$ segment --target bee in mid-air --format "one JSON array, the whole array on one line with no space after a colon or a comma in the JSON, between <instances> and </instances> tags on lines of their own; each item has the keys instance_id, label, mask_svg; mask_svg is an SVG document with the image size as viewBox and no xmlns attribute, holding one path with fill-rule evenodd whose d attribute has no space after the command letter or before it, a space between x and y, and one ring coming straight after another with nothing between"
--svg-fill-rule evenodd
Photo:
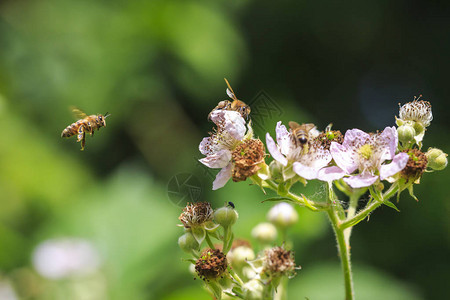
<instances>
[{"instance_id":1,"label":"bee in mid-air","mask_svg":"<svg viewBox=\"0 0 450 300\"><path fill-rule=\"evenodd\" d=\"M81 150L84 150L85 146L85 136L86 132L93 136L94 134L94 130L98 130L102 127L106 127L106 123L105 119L111 114L106 113L105 115L100 114L87 116L84 112L77 108L73 107L72 111L76 118L80 119L79 120L66 127L62 132L61 137L70 137L77 134L77 142L81 142Z\"/></svg>"},{"instance_id":2,"label":"bee in mid-air","mask_svg":"<svg viewBox=\"0 0 450 300\"><path fill-rule=\"evenodd\" d=\"M315 125L311 123L301 124L301 125L295 122L291 121L290 120L289 125L291 131L294 144L298 147L303 147L308 141L309 136L309 132L314 128L315 128Z\"/></svg>"},{"instance_id":3,"label":"bee in mid-air","mask_svg":"<svg viewBox=\"0 0 450 300\"><path fill-rule=\"evenodd\" d=\"M225 100L219 102L217 106L209 113L208 118L209 119L210 119L211 113L216 110L229 110L236 111L240 113L244 119L248 120L249 115L251 110L249 106L245 103L237 98L229 83L225 77L224 79L228 87L226 91L228 95L233 101Z\"/></svg>"}]
</instances>

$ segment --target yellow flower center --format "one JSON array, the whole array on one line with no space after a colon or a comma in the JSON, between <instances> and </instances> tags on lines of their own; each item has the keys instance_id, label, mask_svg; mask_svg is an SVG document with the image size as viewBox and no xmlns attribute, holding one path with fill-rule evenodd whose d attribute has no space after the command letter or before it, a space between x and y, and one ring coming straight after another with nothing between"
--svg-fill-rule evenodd
<instances>
[{"instance_id":1,"label":"yellow flower center","mask_svg":"<svg viewBox=\"0 0 450 300\"><path fill-rule=\"evenodd\" d=\"M366 159L368 159L372 156L373 152L373 149L371 145L367 144L366 144L361 147L360 148L358 151L359 154Z\"/></svg>"}]
</instances>

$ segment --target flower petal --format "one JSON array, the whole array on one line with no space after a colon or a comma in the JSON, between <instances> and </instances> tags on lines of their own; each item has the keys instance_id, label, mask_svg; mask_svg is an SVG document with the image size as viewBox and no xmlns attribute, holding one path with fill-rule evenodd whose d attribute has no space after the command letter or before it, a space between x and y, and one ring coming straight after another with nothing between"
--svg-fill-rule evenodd
<instances>
[{"instance_id":1,"label":"flower petal","mask_svg":"<svg viewBox=\"0 0 450 300\"><path fill-rule=\"evenodd\" d=\"M224 149L217 152L199 160L202 163L207 166L211 168L222 168L226 166L227 166L231 159L232 155L230 151L226 149Z\"/></svg>"},{"instance_id":2,"label":"flower petal","mask_svg":"<svg viewBox=\"0 0 450 300\"><path fill-rule=\"evenodd\" d=\"M232 171L232 163L229 163L226 167L222 168L222 169L217 175L213 183L213 187L212 190L216 190L224 186L227 182L232 176L231 169Z\"/></svg>"},{"instance_id":3,"label":"flower petal","mask_svg":"<svg viewBox=\"0 0 450 300\"><path fill-rule=\"evenodd\" d=\"M282 165L287 166L288 162L286 158L282 155L278 148L273 139L268 132L267 134L266 132L266 140L267 148L274 159L282 164Z\"/></svg>"},{"instance_id":4,"label":"flower petal","mask_svg":"<svg viewBox=\"0 0 450 300\"><path fill-rule=\"evenodd\" d=\"M210 113L210 118L218 127L222 127L234 138L241 141L245 134L246 129L245 125L245 121L239 112L227 110L216 110Z\"/></svg>"},{"instance_id":5,"label":"flower petal","mask_svg":"<svg viewBox=\"0 0 450 300\"><path fill-rule=\"evenodd\" d=\"M407 153L401 152L403 153L396 154L391 163L383 165L380 168L380 179L383 180L397 173L403 169L406 165L409 159L409 155Z\"/></svg>"},{"instance_id":6,"label":"flower petal","mask_svg":"<svg viewBox=\"0 0 450 300\"><path fill-rule=\"evenodd\" d=\"M371 185L377 181L378 177L369 173L365 173L367 174L361 174L344 178L344 180L350 187L354 188L358 188L367 187Z\"/></svg>"},{"instance_id":7,"label":"flower petal","mask_svg":"<svg viewBox=\"0 0 450 300\"><path fill-rule=\"evenodd\" d=\"M237 140L242 140L244 136L246 131L246 127L245 125L246 123L241 114L235 111L230 111L224 110L225 125L225 129L231 136Z\"/></svg>"},{"instance_id":8,"label":"flower petal","mask_svg":"<svg viewBox=\"0 0 450 300\"><path fill-rule=\"evenodd\" d=\"M299 162L294 162L293 166L293 170L300 176L308 180L316 179L318 175L318 170L309 166L307 166Z\"/></svg>"},{"instance_id":9,"label":"flower petal","mask_svg":"<svg viewBox=\"0 0 450 300\"><path fill-rule=\"evenodd\" d=\"M310 151L308 154L301 157L301 162L314 168L318 170L328 165L332 159L331 153L329 151L322 148L320 148L313 151Z\"/></svg>"},{"instance_id":10,"label":"flower petal","mask_svg":"<svg viewBox=\"0 0 450 300\"><path fill-rule=\"evenodd\" d=\"M343 170L348 174L349 174L356 170L358 166L356 159L354 158L355 152L350 146L341 145L341 144L335 142L331 142L330 148L330 152L332 156L338 167L339 167ZM346 135L347 137L347 132Z\"/></svg>"},{"instance_id":11,"label":"flower petal","mask_svg":"<svg viewBox=\"0 0 450 300\"><path fill-rule=\"evenodd\" d=\"M292 143L289 132L284 125L281 124L281 121L278 121L276 127L276 135L277 143L280 148L281 153L285 155L286 155L290 152L292 147Z\"/></svg>"},{"instance_id":12,"label":"flower petal","mask_svg":"<svg viewBox=\"0 0 450 300\"><path fill-rule=\"evenodd\" d=\"M393 125L392 127L386 127L383 131L379 137L379 138L383 140L387 147L385 152L381 157L382 161L394 159L393 158L398 145L398 134L396 129Z\"/></svg>"},{"instance_id":13,"label":"flower petal","mask_svg":"<svg viewBox=\"0 0 450 300\"><path fill-rule=\"evenodd\" d=\"M204 155L208 155L212 153L211 150L211 144L212 142L210 137L204 137L199 145L199 151Z\"/></svg>"},{"instance_id":14,"label":"flower petal","mask_svg":"<svg viewBox=\"0 0 450 300\"><path fill-rule=\"evenodd\" d=\"M332 167L322 168L318 173L318 179L324 181L330 182L341 178L345 175L346 175L346 172L340 168L336 166L330 166Z\"/></svg>"},{"instance_id":15,"label":"flower petal","mask_svg":"<svg viewBox=\"0 0 450 300\"><path fill-rule=\"evenodd\" d=\"M358 148L363 145L370 139L370 135L359 129L352 129L346 131L344 138L343 146L346 148L348 147L352 147L352 145L356 145Z\"/></svg>"}]
</instances>

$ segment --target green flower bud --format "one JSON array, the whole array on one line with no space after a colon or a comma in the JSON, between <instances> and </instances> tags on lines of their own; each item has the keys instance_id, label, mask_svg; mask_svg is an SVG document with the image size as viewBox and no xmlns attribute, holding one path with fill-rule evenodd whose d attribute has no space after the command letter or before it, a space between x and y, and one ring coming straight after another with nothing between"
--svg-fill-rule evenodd
<instances>
[{"instance_id":1,"label":"green flower bud","mask_svg":"<svg viewBox=\"0 0 450 300\"><path fill-rule=\"evenodd\" d=\"M448 163L448 159L447 158L448 154L444 153L442 150L435 148L429 148L427 152L426 151L426 155L428 159L428 164L427 166L435 170L442 170L446 167Z\"/></svg>"},{"instance_id":2,"label":"green flower bud","mask_svg":"<svg viewBox=\"0 0 450 300\"><path fill-rule=\"evenodd\" d=\"M253 237L263 244L267 244L272 242L276 239L277 235L277 231L274 225L270 223L261 223L257 225L257 226L253 228L251 233Z\"/></svg>"},{"instance_id":3,"label":"green flower bud","mask_svg":"<svg viewBox=\"0 0 450 300\"><path fill-rule=\"evenodd\" d=\"M398 129L397 128L399 141L403 143L407 143L414 142L414 137L416 136L416 132L413 126L407 124L399 126Z\"/></svg>"},{"instance_id":4,"label":"green flower bud","mask_svg":"<svg viewBox=\"0 0 450 300\"><path fill-rule=\"evenodd\" d=\"M228 206L217 209L214 213L214 218L217 223L224 227L227 227L232 225L236 222L238 218L238 214L236 210L231 207Z\"/></svg>"},{"instance_id":5,"label":"green flower bud","mask_svg":"<svg viewBox=\"0 0 450 300\"><path fill-rule=\"evenodd\" d=\"M270 209L267 216L268 220L276 226L281 228L285 228L289 227L294 224L298 221L298 215L294 208L289 204L287 203L282 202L278 204L277 204Z\"/></svg>"},{"instance_id":6,"label":"green flower bud","mask_svg":"<svg viewBox=\"0 0 450 300\"><path fill-rule=\"evenodd\" d=\"M281 178L282 174L282 171L280 163L275 160L274 160L270 163L269 168L269 170L272 178Z\"/></svg>"},{"instance_id":7,"label":"green flower bud","mask_svg":"<svg viewBox=\"0 0 450 300\"><path fill-rule=\"evenodd\" d=\"M199 244L191 232L186 232L184 235L180 236L178 240L178 244L182 250L189 253L193 250L198 250L199 248Z\"/></svg>"}]
</instances>

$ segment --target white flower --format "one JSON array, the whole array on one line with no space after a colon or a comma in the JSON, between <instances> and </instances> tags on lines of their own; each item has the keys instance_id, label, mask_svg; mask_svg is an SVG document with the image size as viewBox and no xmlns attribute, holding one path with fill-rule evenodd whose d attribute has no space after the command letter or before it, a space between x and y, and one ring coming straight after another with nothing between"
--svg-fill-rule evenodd
<instances>
[{"instance_id":1,"label":"white flower","mask_svg":"<svg viewBox=\"0 0 450 300\"><path fill-rule=\"evenodd\" d=\"M312 139L309 140L307 147L297 146L293 141L292 135L280 121L276 124L276 134L277 144L268 132L266 135L266 143L269 151L273 158L285 167L292 164L294 172L300 176L308 180L319 178L319 171L326 166L327 166L332 159L330 152L327 150L319 143ZM309 136L312 138L318 135L318 131L313 129Z\"/></svg>"},{"instance_id":2,"label":"white flower","mask_svg":"<svg viewBox=\"0 0 450 300\"><path fill-rule=\"evenodd\" d=\"M323 170L330 178L337 179L347 175L351 176L344 178L344 181L353 188L360 188L369 186L373 184L379 179L383 180L397 173L403 169L408 161L409 157L407 153L401 153L395 154L398 144L398 137L395 127L386 127L381 134L375 134L371 135L358 129L348 130L345 134L344 141L341 145L332 141L330 150L337 167L331 167ZM389 164L384 164L386 160L392 160ZM357 170L358 174L350 175Z\"/></svg>"},{"instance_id":3,"label":"white flower","mask_svg":"<svg viewBox=\"0 0 450 300\"><path fill-rule=\"evenodd\" d=\"M231 162L233 150L245 139L251 138L253 134L251 130L248 131L246 136L246 123L241 114L235 111L225 110L216 110L211 113L210 118L217 126L217 130L208 137L203 138L199 146L199 151L207 157L198 160L210 168L221 168L221 171L217 175L213 183L213 190L223 187L232 176L232 162Z\"/></svg>"},{"instance_id":4,"label":"white flower","mask_svg":"<svg viewBox=\"0 0 450 300\"><path fill-rule=\"evenodd\" d=\"M46 278L55 280L77 276L81 276L90 274L96 271L100 265L100 259L98 254L91 244L89 242L82 239L72 238L62 238L60 239L51 239L44 242L37 246L33 253L32 261L35 268L38 273Z\"/></svg>"}]
</instances>

